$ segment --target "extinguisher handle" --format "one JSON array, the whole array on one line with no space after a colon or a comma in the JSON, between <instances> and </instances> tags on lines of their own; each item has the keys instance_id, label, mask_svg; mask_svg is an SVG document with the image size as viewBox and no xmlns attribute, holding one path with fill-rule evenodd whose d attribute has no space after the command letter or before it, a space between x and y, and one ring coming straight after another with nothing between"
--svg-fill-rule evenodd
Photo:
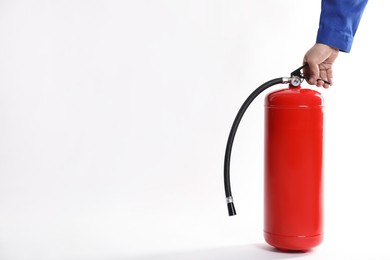
<instances>
[{"instance_id":1,"label":"extinguisher handle","mask_svg":"<svg viewBox=\"0 0 390 260\"><path fill-rule=\"evenodd\" d=\"M297 76L295 77L305 78L304 74L300 71L304 68L308 66L308 63L304 63L304 64L292 72L291 73L291 77Z\"/></svg>"},{"instance_id":2,"label":"extinguisher handle","mask_svg":"<svg viewBox=\"0 0 390 260\"><path fill-rule=\"evenodd\" d=\"M307 64L309 63L304 63L302 66L295 70L291 73L291 77L298 77L302 79L302 80L305 79L309 79L310 77L305 75L304 73L301 73L301 70L309 65ZM330 85L331 84L330 82L320 78L318 78L317 81L322 81L326 84Z\"/></svg>"}]
</instances>

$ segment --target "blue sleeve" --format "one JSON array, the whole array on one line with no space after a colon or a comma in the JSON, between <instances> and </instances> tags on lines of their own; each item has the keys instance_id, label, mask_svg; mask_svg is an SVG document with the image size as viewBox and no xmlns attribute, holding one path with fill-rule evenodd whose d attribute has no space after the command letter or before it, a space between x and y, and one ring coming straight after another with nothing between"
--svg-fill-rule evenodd
<instances>
[{"instance_id":1,"label":"blue sleeve","mask_svg":"<svg viewBox=\"0 0 390 260\"><path fill-rule=\"evenodd\" d=\"M350 52L355 34L364 10L368 0L322 0L320 22L317 37L317 43L322 43L337 48L341 51L346 52Z\"/></svg>"}]
</instances>

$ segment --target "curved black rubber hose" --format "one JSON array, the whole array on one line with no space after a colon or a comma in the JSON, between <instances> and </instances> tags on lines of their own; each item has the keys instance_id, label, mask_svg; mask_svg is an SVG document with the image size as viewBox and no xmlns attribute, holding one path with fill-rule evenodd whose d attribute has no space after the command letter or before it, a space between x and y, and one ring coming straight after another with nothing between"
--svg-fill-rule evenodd
<instances>
[{"instance_id":1,"label":"curved black rubber hose","mask_svg":"<svg viewBox=\"0 0 390 260\"><path fill-rule=\"evenodd\" d=\"M267 82L263 84L253 91L251 95L244 102L236 116L231 129L228 139L226 147L224 163L224 180L225 192L227 203L229 215L230 216L236 215L235 207L234 207L232 195L231 191L230 178L230 165L231 153L234 139L237 129L242 118L247 109L254 99L261 93L268 88L274 85L283 83L283 78L277 78Z\"/></svg>"}]
</instances>

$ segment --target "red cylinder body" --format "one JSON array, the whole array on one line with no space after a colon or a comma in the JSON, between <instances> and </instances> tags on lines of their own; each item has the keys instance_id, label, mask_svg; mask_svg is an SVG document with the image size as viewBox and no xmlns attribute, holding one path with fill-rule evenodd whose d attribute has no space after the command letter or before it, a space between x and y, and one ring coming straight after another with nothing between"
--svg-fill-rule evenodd
<instances>
[{"instance_id":1,"label":"red cylinder body","mask_svg":"<svg viewBox=\"0 0 390 260\"><path fill-rule=\"evenodd\" d=\"M297 250L306 251L322 242L323 234L323 204L322 187L323 155L323 98L319 92L309 89L290 87L290 88L276 91L267 95L265 102L265 133L264 190L264 237L268 244L283 250Z\"/></svg>"}]
</instances>

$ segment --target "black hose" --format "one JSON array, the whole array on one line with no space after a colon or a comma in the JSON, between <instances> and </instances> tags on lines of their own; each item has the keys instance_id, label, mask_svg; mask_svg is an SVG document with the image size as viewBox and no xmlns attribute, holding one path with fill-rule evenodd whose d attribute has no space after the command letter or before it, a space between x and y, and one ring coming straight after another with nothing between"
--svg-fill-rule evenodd
<instances>
[{"instance_id":1,"label":"black hose","mask_svg":"<svg viewBox=\"0 0 390 260\"><path fill-rule=\"evenodd\" d=\"M228 208L229 216L237 215L236 214L231 191L230 178L230 165L231 153L234 139L237 129L242 118L247 109L254 99L261 93L268 88L274 85L283 83L285 78L277 78L267 82L263 84L253 91L251 95L244 102L236 116L231 129L228 139L226 147L224 163L224 182L226 199Z\"/></svg>"}]
</instances>

